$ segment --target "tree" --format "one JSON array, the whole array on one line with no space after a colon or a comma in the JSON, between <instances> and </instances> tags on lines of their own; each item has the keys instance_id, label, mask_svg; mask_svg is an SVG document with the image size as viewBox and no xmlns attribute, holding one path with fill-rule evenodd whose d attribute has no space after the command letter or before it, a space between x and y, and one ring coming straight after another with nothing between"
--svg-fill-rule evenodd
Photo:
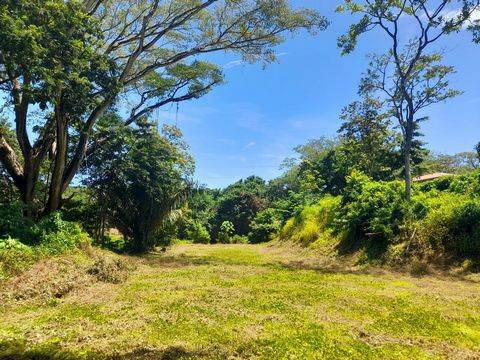
<instances>
[{"instance_id":1,"label":"tree","mask_svg":"<svg viewBox=\"0 0 480 360\"><path fill-rule=\"evenodd\" d=\"M379 93L385 97L388 110L397 120L402 136L402 153L404 157L404 173L406 189L406 199L410 200L411 194L412 158L413 150L420 145L418 138L421 134L419 131L420 123L428 119L428 117L419 117L418 113L423 109L429 106L460 94L460 92L449 88L448 75L454 72L453 68L441 64L441 54L421 55L415 60L415 65L406 75L404 71L413 61L411 55L417 45L410 43L404 51L396 56L391 52L386 55L373 55L367 72L361 81L361 88L366 91Z\"/></svg>"},{"instance_id":2,"label":"tree","mask_svg":"<svg viewBox=\"0 0 480 360\"><path fill-rule=\"evenodd\" d=\"M343 109L340 118L343 122L338 132L342 142L340 146L342 152L349 165L349 168L358 170L375 180L392 180L398 172L401 165L397 140L395 134L391 129L391 122L389 114L384 111L382 102L367 94L363 96L362 100L353 102Z\"/></svg>"},{"instance_id":3,"label":"tree","mask_svg":"<svg viewBox=\"0 0 480 360\"><path fill-rule=\"evenodd\" d=\"M127 0L50 0L7 0L0 5L0 20L3 25L0 30L0 90L7 100L0 108L11 108L17 141L22 149L20 158L14 153L12 145L0 131L0 159L19 191L23 202L38 205L34 190L39 178L39 171L49 152L52 156L52 165L47 203L37 211L46 214L61 207L63 194L78 171L85 157L94 153L111 134L92 143L91 139L98 119L115 106L128 111L122 111L124 125L129 126L164 105L200 97L222 82L223 78L221 68L198 58L202 55L219 51L227 51L239 54L247 61L273 61L275 57L274 47L283 41L282 33L306 29L312 32L325 29L327 21L315 11L305 9L293 10L286 0L262 0L242 1L220 0L161 0L131 2Z\"/></svg>"},{"instance_id":4,"label":"tree","mask_svg":"<svg viewBox=\"0 0 480 360\"><path fill-rule=\"evenodd\" d=\"M478 158L476 153L472 152L462 152L457 154L452 155L440 154L431 154L425 161L424 167L425 167L427 172L444 172L451 173L455 174L464 173L480 168L480 162Z\"/></svg>"},{"instance_id":5,"label":"tree","mask_svg":"<svg viewBox=\"0 0 480 360\"><path fill-rule=\"evenodd\" d=\"M221 225L224 221L228 221L232 223L237 234L245 236L251 231L251 223L257 213L266 208L266 198L265 193L266 189L266 185L264 180L256 176L251 176L227 187L222 193L218 201L218 205L216 211L215 224L216 224L214 233L218 234Z\"/></svg>"},{"instance_id":6,"label":"tree","mask_svg":"<svg viewBox=\"0 0 480 360\"><path fill-rule=\"evenodd\" d=\"M163 135L158 134L157 130L148 122L141 122L136 129L121 127L122 119L111 116L108 120L104 119L100 120L99 125L112 126L115 121L122 131L117 133L117 137L103 143L102 148L88 159L88 166L84 171L88 177L86 184L95 190L97 201L103 205L103 213L108 223L119 229L127 240L130 250L140 253L150 250L161 240L158 235L160 230L167 224L178 219L181 215L182 206L191 187L189 178L193 173L193 159L188 155L186 146L181 139L181 134L177 128L164 126Z\"/></svg>"},{"instance_id":7,"label":"tree","mask_svg":"<svg viewBox=\"0 0 480 360\"><path fill-rule=\"evenodd\" d=\"M478 1L465 1L461 3L462 9L453 17L446 16L445 8L452 0L443 0L433 5L428 0L382 0L360 4L347 0L344 6L338 6L337 11L348 11L362 16L359 22L351 25L348 34L342 36L337 40L343 54L348 54L355 49L359 36L376 28L380 28L391 42L387 55L373 57L365 81L371 87L379 90L387 97L393 114L397 119L403 135L403 142L406 194L408 201L411 196L411 150L414 131L418 125L418 112L423 108L458 94L459 93L448 89L447 76L453 72L453 68L440 65L441 56L437 54L426 54L428 47L442 37L458 30L469 20L472 14L480 6ZM402 46L402 37L408 29L409 34L415 30L411 23L416 24L418 32ZM369 83L368 76L374 76Z\"/></svg>"}]
</instances>

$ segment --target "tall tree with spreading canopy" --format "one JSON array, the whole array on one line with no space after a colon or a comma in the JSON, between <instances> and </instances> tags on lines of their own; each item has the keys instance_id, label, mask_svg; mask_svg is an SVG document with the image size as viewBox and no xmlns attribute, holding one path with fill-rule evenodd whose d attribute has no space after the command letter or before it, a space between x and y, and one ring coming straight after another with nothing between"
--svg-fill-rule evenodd
<instances>
[{"instance_id":1,"label":"tall tree with spreading canopy","mask_svg":"<svg viewBox=\"0 0 480 360\"><path fill-rule=\"evenodd\" d=\"M461 1L443 0L435 3L427 0L380 0L358 3L348 0L336 9L341 12L346 11L361 15L359 22L352 24L348 32L337 40L343 54L349 54L354 50L361 35L378 28L389 38L389 49L387 55L373 57L367 78L372 75L371 87L379 89L389 100L393 114L397 119L403 135L403 142L406 194L408 200L411 196L411 151L414 134L418 129L420 118L417 118L419 111L435 102L442 101L459 93L449 89L446 78L454 69L440 64L441 57L438 53L428 54L429 47L443 37L460 30L469 20L480 4L478 0L469 0ZM455 16L448 16L446 7L452 5L459 9ZM407 37L407 42L401 41Z\"/></svg>"},{"instance_id":2,"label":"tall tree with spreading canopy","mask_svg":"<svg viewBox=\"0 0 480 360\"><path fill-rule=\"evenodd\" d=\"M19 190L22 200L36 209L35 213L44 214L59 209L62 204L62 195L79 169L86 155L93 153L111 134L94 142L90 141L96 123L103 114L114 106L122 110L124 125L128 126L159 108L168 104L201 97L223 81L222 68L199 58L205 54L221 51L236 53L248 62L275 61L274 47L283 41L283 34L305 29L313 33L328 26L326 19L313 10L304 9L294 10L287 0L83 0L6 0L0 6L0 89L4 100L0 107L7 111L14 125L21 155L17 156L12 145L3 132L0 132L0 160ZM40 169L50 154L52 161L47 200L43 203L35 195Z\"/></svg>"},{"instance_id":3,"label":"tall tree with spreading canopy","mask_svg":"<svg viewBox=\"0 0 480 360\"><path fill-rule=\"evenodd\" d=\"M182 133L175 127L165 126L160 135L154 125L142 118L136 128L124 127L122 120L115 114L107 114L96 123L100 134L114 130L116 135L103 143L101 148L90 156L82 170L88 176L85 182L93 191L96 201L101 207L101 215L107 223L116 228L123 234L131 251L141 253L152 249L160 241L159 230L170 222L175 222L182 214L182 206L192 186L190 179L193 173L194 163L187 151L188 147L182 139Z\"/></svg>"}]
</instances>

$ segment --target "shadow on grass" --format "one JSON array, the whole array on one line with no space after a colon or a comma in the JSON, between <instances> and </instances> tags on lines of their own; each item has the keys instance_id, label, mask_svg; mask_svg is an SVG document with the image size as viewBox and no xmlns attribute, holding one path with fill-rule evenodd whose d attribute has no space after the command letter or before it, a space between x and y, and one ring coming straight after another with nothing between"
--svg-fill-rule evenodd
<instances>
[{"instance_id":1,"label":"shadow on grass","mask_svg":"<svg viewBox=\"0 0 480 360\"><path fill-rule=\"evenodd\" d=\"M179 346L171 346L163 349L139 348L127 353L115 354L104 354L92 351L85 350L73 351L64 350L60 346L55 344L28 346L25 341L19 340L0 341L0 360L76 360L80 359L89 360L149 360L169 360L215 358L220 358L220 354L216 354L207 350L191 351Z\"/></svg>"},{"instance_id":2,"label":"shadow on grass","mask_svg":"<svg viewBox=\"0 0 480 360\"><path fill-rule=\"evenodd\" d=\"M194 255L180 254L172 255L155 253L151 253L141 258L143 262L151 266L158 266L176 268L207 265L241 265L260 266L266 264L267 262L249 259L230 257L224 257L213 255Z\"/></svg>"},{"instance_id":3,"label":"shadow on grass","mask_svg":"<svg viewBox=\"0 0 480 360\"><path fill-rule=\"evenodd\" d=\"M254 266L293 271L304 270L312 270L324 274L352 274L359 275L384 273L379 269L353 269L347 264L337 259L334 261L322 263L309 263L301 260L295 261L282 261L281 259L273 261L250 262L246 260L227 258L221 258L213 256L198 256L182 254L174 256L162 254L149 254L147 262L150 266L168 267L177 268L206 265L211 266L221 265L222 266L228 265L232 266L241 265Z\"/></svg>"}]
</instances>

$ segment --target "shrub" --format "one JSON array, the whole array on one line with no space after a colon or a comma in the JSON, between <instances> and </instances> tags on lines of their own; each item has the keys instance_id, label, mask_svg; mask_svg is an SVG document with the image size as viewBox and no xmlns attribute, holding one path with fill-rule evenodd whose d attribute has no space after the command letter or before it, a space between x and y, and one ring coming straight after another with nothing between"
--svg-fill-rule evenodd
<instances>
[{"instance_id":1,"label":"shrub","mask_svg":"<svg viewBox=\"0 0 480 360\"><path fill-rule=\"evenodd\" d=\"M422 191L423 192L427 192L433 190L444 191L449 190L452 185L454 181L454 177L452 176L445 176L440 178L422 183L417 186L418 190Z\"/></svg>"},{"instance_id":2,"label":"shrub","mask_svg":"<svg viewBox=\"0 0 480 360\"><path fill-rule=\"evenodd\" d=\"M104 235L99 238L96 242L96 244L100 245L101 247L109 250L114 252L121 253L125 251L126 247L126 243L123 236L121 235Z\"/></svg>"},{"instance_id":3,"label":"shrub","mask_svg":"<svg viewBox=\"0 0 480 360\"><path fill-rule=\"evenodd\" d=\"M467 194L471 196L476 197L480 195L480 169L469 173L454 177L449 187L449 191L459 194Z\"/></svg>"},{"instance_id":4,"label":"shrub","mask_svg":"<svg viewBox=\"0 0 480 360\"><path fill-rule=\"evenodd\" d=\"M366 176L358 172L354 172L347 179L347 184L341 204L337 213L336 225L338 229L347 233L350 239L359 242L367 238L376 239L380 241L391 241L399 235L406 216L408 212L408 208L405 198L403 188L404 185L400 182L376 182L372 181Z\"/></svg>"},{"instance_id":5,"label":"shrub","mask_svg":"<svg viewBox=\"0 0 480 360\"><path fill-rule=\"evenodd\" d=\"M231 238L234 233L235 233L235 229L233 223L229 221L223 221L223 222L220 227L220 230L218 234L218 239L220 243L224 243L227 244L231 242Z\"/></svg>"},{"instance_id":6,"label":"shrub","mask_svg":"<svg viewBox=\"0 0 480 360\"><path fill-rule=\"evenodd\" d=\"M63 221L59 213L55 213L44 218L36 224L29 226L27 230L22 230L23 233L28 234L29 245L24 244L23 239L19 240L13 238L7 235L6 238L0 239L0 276L5 277L27 269L34 263L43 257L61 253L75 249L84 244L90 243L90 237L81 228L79 224L65 221ZM25 220L24 224L28 224L30 220Z\"/></svg>"},{"instance_id":7,"label":"shrub","mask_svg":"<svg viewBox=\"0 0 480 360\"><path fill-rule=\"evenodd\" d=\"M35 240L35 235L32 228L34 224L32 220L24 216L25 205L19 202L13 202L15 203L3 204L0 207L0 239L9 236L13 238L21 239L24 243L29 244L33 243Z\"/></svg>"},{"instance_id":8,"label":"shrub","mask_svg":"<svg viewBox=\"0 0 480 360\"><path fill-rule=\"evenodd\" d=\"M14 249L22 251L26 251L32 248L20 242L19 240L11 238L9 235L8 238L4 239L0 239L0 251L6 250L10 250Z\"/></svg>"},{"instance_id":9,"label":"shrub","mask_svg":"<svg viewBox=\"0 0 480 360\"><path fill-rule=\"evenodd\" d=\"M194 243L200 243L207 244L211 241L210 235L208 231L204 225L199 222L195 221L193 221L189 226L189 227L186 232L186 233L188 240L190 240Z\"/></svg>"},{"instance_id":10,"label":"shrub","mask_svg":"<svg viewBox=\"0 0 480 360\"><path fill-rule=\"evenodd\" d=\"M62 220L60 213L54 213L42 219L36 226L35 231L39 240L39 250L48 255L58 254L69 250L73 250L83 243L89 243L90 239L87 233L84 232L78 223L69 222Z\"/></svg>"},{"instance_id":11,"label":"shrub","mask_svg":"<svg viewBox=\"0 0 480 360\"><path fill-rule=\"evenodd\" d=\"M480 202L475 200L467 200L457 197L457 201L453 202L449 201L445 201L430 211L426 217L419 224L420 234L420 238L434 248L459 255L476 255L480 254Z\"/></svg>"},{"instance_id":12,"label":"shrub","mask_svg":"<svg viewBox=\"0 0 480 360\"><path fill-rule=\"evenodd\" d=\"M277 233L280 229L281 225L281 217L275 209L271 208L268 208L258 213L257 213L254 219L251 224L251 231L248 236L249 241L252 243L258 243L265 242L269 241L272 235Z\"/></svg>"},{"instance_id":13,"label":"shrub","mask_svg":"<svg viewBox=\"0 0 480 360\"><path fill-rule=\"evenodd\" d=\"M247 244L249 239L248 238L247 236L244 236L236 234L230 238L230 243L233 244Z\"/></svg>"},{"instance_id":14,"label":"shrub","mask_svg":"<svg viewBox=\"0 0 480 360\"><path fill-rule=\"evenodd\" d=\"M338 242L338 235L334 233L333 225L335 216L341 201L341 197L325 197L314 205L307 206L296 216L288 220L279 233L281 239L288 239L306 246L314 243Z\"/></svg>"}]
</instances>

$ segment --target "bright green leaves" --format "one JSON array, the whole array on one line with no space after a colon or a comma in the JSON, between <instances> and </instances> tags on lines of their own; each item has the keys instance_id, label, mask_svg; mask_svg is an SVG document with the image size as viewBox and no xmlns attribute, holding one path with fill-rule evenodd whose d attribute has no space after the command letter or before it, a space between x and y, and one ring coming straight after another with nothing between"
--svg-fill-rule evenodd
<instances>
[{"instance_id":1,"label":"bright green leaves","mask_svg":"<svg viewBox=\"0 0 480 360\"><path fill-rule=\"evenodd\" d=\"M165 126L161 135L144 117L138 121L135 128L122 126L122 119L115 114L109 113L98 122L98 135L115 133L115 137L108 138L94 155L89 158L85 172L89 175L86 183L93 189L97 201L103 209L107 222L119 229L126 238L131 250L140 252L150 250L162 237L157 234L167 222L179 213L184 199L186 190L190 185L189 177L193 174L194 166L193 160L187 152L187 147L178 128Z\"/></svg>"},{"instance_id":2,"label":"bright green leaves","mask_svg":"<svg viewBox=\"0 0 480 360\"><path fill-rule=\"evenodd\" d=\"M140 82L142 95L145 102L152 101L158 103L171 97L187 96L193 98L198 98L210 91L212 87L223 82L223 75L221 69L217 66L207 62L199 61L195 61L190 64L184 63L178 63L171 66L167 67L163 73L153 72L148 75Z\"/></svg>"},{"instance_id":3,"label":"bright green leaves","mask_svg":"<svg viewBox=\"0 0 480 360\"><path fill-rule=\"evenodd\" d=\"M112 64L95 50L95 39L101 36L93 20L83 12L81 3L76 1L36 1L22 0L20 1L7 1L0 9L0 22L7 25L0 28L0 66L6 69L9 79L21 79L23 95L33 104L38 104L43 109L61 102L65 112L73 116L81 116L92 105L89 94L95 91L104 91L113 84L107 79L112 69Z\"/></svg>"},{"instance_id":4,"label":"bright green leaves","mask_svg":"<svg viewBox=\"0 0 480 360\"><path fill-rule=\"evenodd\" d=\"M342 56L351 53L355 48L358 42L358 38L362 33L366 32L371 25L369 16L364 15L358 23L352 24L347 34L339 37L337 41L337 45L342 51Z\"/></svg>"}]
</instances>

